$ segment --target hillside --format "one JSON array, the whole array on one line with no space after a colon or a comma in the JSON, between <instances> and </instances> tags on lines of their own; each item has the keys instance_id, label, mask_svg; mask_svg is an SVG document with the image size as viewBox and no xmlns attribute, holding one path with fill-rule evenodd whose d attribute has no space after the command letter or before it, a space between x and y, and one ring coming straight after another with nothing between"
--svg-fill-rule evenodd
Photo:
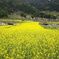
<instances>
[{"instance_id":1,"label":"hillside","mask_svg":"<svg viewBox=\"0 0 59 59\"><path fill-rule=\"evenodd\" d=\"M46 10L55 11L59 11L59 0L22 0L22 2L28 3L33 6L40 10Z\"/></svg>"},{"instance_id":2,"label":"hillside","mask_svg":"<svg viewBox=\"0 0 59 59\"><path fill-rule=\"evenodd\" d=\"M32 14L38 11L35 7L30 5L31 4L25 4L20 1L22 0L12 0L14 1L10 0L0 0L0 17L3 17L8 15L9 14L14 13L20 11L21 11L28 14Z\"/></svg>"},{"instance_id":3,"label":"hillside","mask_svg":"<svg viewBox=\"0 0 59 59\"><path fill-rule=\"evenodd\" d=\"M19 11L23 12L27 14L31 14L32 16L34 13L37 18L37 14L40 18L40 15L43 17L40 13L42 11L48 11L46 10L53 11L58 11L59 13L59 2L58 4L59 1L57 0L58 1L54 0L44 0L46 1L42 0L12 0L14 1L10 0L0 0L0 18L5 16L6 18L9 14L14 13ZM47 16L45 15L44 15L45 17ZM50 17L50 16L49 15L49 17Z\"/></svg>"}]
</instances>

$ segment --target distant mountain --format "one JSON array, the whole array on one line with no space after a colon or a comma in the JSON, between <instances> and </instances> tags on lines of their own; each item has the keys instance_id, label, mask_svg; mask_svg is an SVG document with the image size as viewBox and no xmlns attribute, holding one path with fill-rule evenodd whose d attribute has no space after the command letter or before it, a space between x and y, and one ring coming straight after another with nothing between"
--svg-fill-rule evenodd
<instances>
[{"instance_id":1,"label":"distant mountain","mask_svg":"<svg viewBox=\"0 0 59 59\"><path fill-rule=\"evenodd\" d=\"M22 3L21 0L0 0L0 17L4 17L6 15L7 16L9 14L14 13L19 11L23 12L27 14L33 14L37 12L38 11L35 7L31 5L26 3L27 4Z\"/></svg>"},{"instance_id":2,"label":"distant mountain","mask_svg":"<svg viewBox=\"0 0 59 59\"><path fill-rule=\"evenodd\" d=\"M21 0L22 2L31 3L35 3L40 4L50 2L54 3L59 4L59 0Z\"/></svg>"},{"instance_id":3,"label":"distant mountain","mask_svg":"<svg viewBox=\"0 0 59 59\"><path fill-rule=\"evenodd\" d=\"M54 11L58 11L59 13L59 0L0 0L0 17L2 14L2 17L7 14L13 13L14 12L21 11L28 14L33 14L40 11L47 11L45 10Z\"/></svg>"},{"instance_id":4,"label":"distant mountain","mask_svg":"<svg viewBox=\"0 0 59 59\"><path fill-rule=\"evenodd\" d=\"M59 0L22 0L22 2L27 3L35 7L40 10L46 10L55 11L59 11Z\"/></svg>"},{"instance_id":5,"label":"distant mountain","mask_svg":"<svg viewBox=\"0 0 59 59\"><path fill-rule=\"evenodd\" d=\"M22 0L22 2L26 3L35 4L40 5L38 4L43 4L49 1L47 0Z\"/></svg>"}]
</instances>

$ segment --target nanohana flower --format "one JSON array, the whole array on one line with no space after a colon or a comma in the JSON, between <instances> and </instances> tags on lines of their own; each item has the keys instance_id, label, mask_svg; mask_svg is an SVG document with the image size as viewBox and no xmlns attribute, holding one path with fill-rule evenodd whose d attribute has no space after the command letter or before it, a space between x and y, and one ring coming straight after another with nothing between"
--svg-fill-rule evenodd
<instances>
[{"instance_id":1,"label":"nanohana flower","mask_svg":"<svg viewBox=\"0 0 59 59\"><path fill-rule=\"evenodd\" d=\"M34 22L28 21L24 23L17 23L16 26L10 25L12 26L7 25L3 26L0 26L0 55L1 57L0 58L3 59L48 59L46 58L51 59L56 59L54 58L59 59L59 30L55 29L57 30L51 30L53 29L48 30L50 29L44 29L41 25L40 27L39 22ZM21 20L16 20L19 21Z\"/></svg>"}]
</instances>

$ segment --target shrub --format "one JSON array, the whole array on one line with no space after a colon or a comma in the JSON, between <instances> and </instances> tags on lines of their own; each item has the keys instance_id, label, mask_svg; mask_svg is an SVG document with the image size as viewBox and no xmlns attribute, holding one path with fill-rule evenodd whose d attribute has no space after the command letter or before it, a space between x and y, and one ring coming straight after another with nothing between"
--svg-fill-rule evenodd
<instances>
[{"instance_id":1,"label":"shrub","mask_svg":"<svg viewBox=\"0 0 59 59\"><path fill-rule=\"evenodd\" d=\"M25 13L21 13L20 16L25 17L26 17L26 14Z\"/></svg>"},{"instance_id":2,"label":"shrub","mask_svg":"<svg viewBox=\"0 0 59 59\"><path fill-rule=\"evenodd\" d=\"M8 17L7 12L3 10L0 10L0 18L7 17Z\"/></svg>"}]
</instances>

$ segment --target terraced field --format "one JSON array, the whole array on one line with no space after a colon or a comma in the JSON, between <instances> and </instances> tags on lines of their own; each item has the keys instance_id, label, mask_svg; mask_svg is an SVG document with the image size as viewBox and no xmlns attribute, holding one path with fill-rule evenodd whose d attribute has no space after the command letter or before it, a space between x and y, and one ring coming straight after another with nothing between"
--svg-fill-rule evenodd
<instances>
[{"instance_id":1,"label":"terraced field","mask_svg":"<svg viewBox=\"0 0 59 59\"><path fill-rule=\"evenodd\" d=\"M0 59L59 59L59 30L57 29L53 30L55 29L51 30L53 29L45 29L41 26L40 26L38 22L32 22L28 21L24 23L21 23L23 24L18 23L15 25L8 25L0 26Z\"/></svg>"}]
</instances>

